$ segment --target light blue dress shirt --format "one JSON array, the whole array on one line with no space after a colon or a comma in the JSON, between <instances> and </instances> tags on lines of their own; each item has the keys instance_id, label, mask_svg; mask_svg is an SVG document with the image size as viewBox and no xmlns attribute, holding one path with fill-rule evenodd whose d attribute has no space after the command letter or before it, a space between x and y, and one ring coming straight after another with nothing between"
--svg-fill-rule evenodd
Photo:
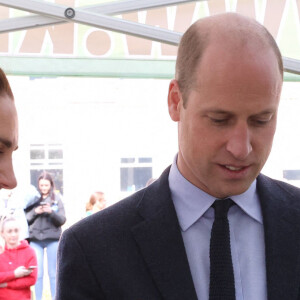
<instances>
[{"instance_id":1,"label":"light blue dress shirt","mask_svg":"<svg viewBox=\"0 0 300 300\"><path fill-rule=\"evenodd\" d=\"M266 300L267 298L265 255L263 220L259 198L256 191L256 180L246 192L240 195L230 197L237 205L232 206L229 211L228 216L230 227L230 233L231 249L235 281L236 296L236 300ZM214 219L214 210L211 206L216 198L204 192L192 184L182 176L177 167L175 158L170 170L169 179L169 184L173 201L175 206L192 276L197 295L199 300L204 300L209 299L209 274L210 270L209 251L210 238L211 230Z\"/></svg>"}]
</instances>

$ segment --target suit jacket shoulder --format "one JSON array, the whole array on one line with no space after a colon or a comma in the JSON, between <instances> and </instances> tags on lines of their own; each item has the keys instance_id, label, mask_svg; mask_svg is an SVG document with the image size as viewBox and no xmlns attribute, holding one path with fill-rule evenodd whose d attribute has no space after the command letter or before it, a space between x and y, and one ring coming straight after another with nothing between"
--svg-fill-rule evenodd
<instances>
[{"instance_id":1,"label":"suit jacket shoulder","mask_svg":"<svg viewBox=\"0 0 300 300\"><path fill-rule=\"evenodd\" d=\"M257 190L261 200L262 205L264 206L269 204L274 205L278 204L289 207L295 210L300 210L300 188L285 182L278 180L276 180L262 174L260 174L257 179ZM269 199L272 198L272 200L267 202L263 199Z\"/></svg>"},{"instance_id":2,"label":"suit jacket shoulder","mask_svg":"<svg viewBox=\"0 0 300 300\"><path fill-rule=\"evenodd\" d=\"M257 188L262 208L265 239L266 262L267 280L268 299L276 300L287 299L300 300L299 290L300 286L300 266L299 262L300 258L300 189L294 186L284 182L272 179L263 175L259 175L257 179Z\"/></svg>"},{"instance_id":3,"label":"suit jacket shoulder","mask_svg":"<svg viewBox=\"0 0 300 300\"><path fill-rule=\"evenodd\" d=\"M117 203L77 223L64 232L60 244L58 254L58 299L131 299L168 299L172 300L181 299L197 300L196 295L174 206L171 198L168 181L169 168L167 169L158 180L148 187ZM78 273L79 265L83 266L82 272ZM85 288L84 283L92 289ZM73 284L75 279L78 284ZM68 255L67 260L63 257Z\"/></svg>"}]
</instances>

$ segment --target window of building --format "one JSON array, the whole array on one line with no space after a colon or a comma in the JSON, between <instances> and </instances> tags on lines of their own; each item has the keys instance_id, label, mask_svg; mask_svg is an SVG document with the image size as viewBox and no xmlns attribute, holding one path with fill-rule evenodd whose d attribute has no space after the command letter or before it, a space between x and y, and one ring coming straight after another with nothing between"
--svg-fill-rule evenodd
<instances>
[{"instance_id":1,"label":"window of building","mask_svg":"<svg viewBox=\"0 0 300 300\"><path fill-rule=\"evenodd\" d=\"M128 157L124 158L121 158L120 178L121 192L133 192L141 189L146 186L147 181L152 177L152 157Z\"/></svg>"},{"instance_id":2,"label":"window of building","mask_svg":"<svg viewBox=\"0 0 300 300\"><path fill-rule=\"evenodd\" d=\"M55 185L56 190L63 194L63 153L62 144L30 144L30 170L31 184L37 187L38 183L37 184L38 178L43 171L47 171L52 175Z\"/></svg>"}]
</instances>

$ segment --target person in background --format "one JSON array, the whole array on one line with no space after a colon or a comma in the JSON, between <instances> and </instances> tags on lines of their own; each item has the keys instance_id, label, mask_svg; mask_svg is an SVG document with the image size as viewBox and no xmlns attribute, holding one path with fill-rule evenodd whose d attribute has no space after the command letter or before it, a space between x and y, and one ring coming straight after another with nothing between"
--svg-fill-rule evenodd
<instances>
[{"instance_id":1,"label":"person in background","mask_svg":"<svg viewBox=\"0 0 300 300\"><path fill-rule=\"evenodd\" d=\"M96 212L97 212L105 208L106 206L106 201L105 196L103 192L98 191L91 194L89 201L86 204L86 216L89 216Z\"/></svg>"},{"instance_id":2,"label":"person in background","mask_svg":"<svg viewBox=\"0 0 300 300\"><path fill-rule=\"evenodd\" d=\"M26 214L27 219L29 226L29 232L30 244L36 251L38 262L38 278L35 287L36 300L42 300L43 288L44 264L44 255L46 249L47 257L47 263L51 294L53 299L55 298L56 282L56 259L58 243L62 230L61 227L66 221L64 205L60 194L55 193L55 186L51 175L47 172L43 172L38 179L38 187L41 194L39 201L33 205L31 209Z\"/></svg>"},{"instance_id":3,"label":"person in background","mask_svg":"<svg viewBox=\"0 0 300 300\"><path fill-rule=\"evenodd\" d=\"M1 224L1 220L5 220L3 219L5 218L14 216L15 210L14 205L11 206L11 200L12 190L5 189L1 189L0 192L0 226ZM1 235L0 236L0 253L2 253L4 251L5 247L5 242ZM20 234L20 239L24 239L22 237L22 234ZM27 227L27 222L25 217L26 225Z\"/></svg>"},{"instance_id":4,"label":"person in background","mask_svg":"<svg viewBox=\"0 0 300 300\"><path fill-rule=\"evenodd\" d=\"M29 243L29 235L28 224L26 218L25 211L30 209L31 206L39 200L40 194L37 190L33 185L26 185L22 184L11 190L2 189L0 192L0 198L2 203L4 203L4 207L0 205L0 215L4 215L6 216L10 215L17 219L20 225L20 232L19 232L21 240L26 239Z\"/></svg>"},{"instance_id":5,"label":"person in background","mask_svg":"<svg viewBox=\"0 0 300 300\"><path fill-rule=\"evenodd\" d=\"M151 178L153 177L149 178L147 182L146 183L145 187L147 187L151 184L157 179L155 178Z\"/></svg>"},{"instance_id":6,"label":"person in background","mask_svg":"<svg viewBox=\"0 0 300 300\"><path fill-rule=\"evenodd\" d=\"M26 240L19 240L20 227L18 221L12 217L8 217L1 221L1 235L5 242L5 250L0 256L0 300L14 300L18 299L23 300L31 300L31 292L30 287L34 285L37 279L37 261L35 251L31 248Z\"/></svg>"},{"instance_id":7,"label":"person in background","mask_svg":"<svg viewBox=\"0 0 300 300\"><path fill-rule=\"evenodd\" d=\"M34 185L30 184L31 185L22 188L22 192L18 187L17 189L19 193L17 193L18 196L23 199L23 207L24 217L26 222L26 226L24 223L24 227L23 231L25 231L26 235L26 241L27 239L30 244L29 232L29 228L28 223L26 217L26 212L30 210L39 200L40 198L40 194L36 187ZM14 192L13 195L15 194Z\"/></svg>"},{"instance_id":8,"label":"person in background","mask_svg":"<svg viewBox=\"0 0 300 300\"><path fill-rule=\"evenodd\" d=\"M9 201L11 198L12 194L12 190L10 189L1 189L0 192L0 216L5 216L13 213L13 208L10 207L10 205L11 201Z\"/></svg>"}]
</instances>

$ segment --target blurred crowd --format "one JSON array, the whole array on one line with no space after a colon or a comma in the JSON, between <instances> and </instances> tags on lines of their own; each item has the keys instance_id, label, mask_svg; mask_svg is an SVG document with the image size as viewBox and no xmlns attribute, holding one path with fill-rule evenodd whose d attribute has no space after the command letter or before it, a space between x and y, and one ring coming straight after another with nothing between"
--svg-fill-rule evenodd
<instances>
[{"instance_id":1,"label":"blurred crowd","mask_svg":"<svg viewBox=\"0 0 300 300\"><path fill-rule=\"evenodd\" d=\"M56 281L57 252L58 242L62 232L62 226L66 221L65 211L61 194L55 190L55 186L54 181L50 173L44 171L40 174L37 184L37 189L33 184L25 188L21 186L12 190L1 189L0 194L0 225L1 229L0 258L0 300L28 299L32 299L32 295L31 291L34 290L34 299L39 300L43 300L44 282L44 270L47 269L51 294L50 299L55 299ZM47 268L43 268L45 257L47 261Z\"/></svg>"},{"instance_id":2,"label":"blurred crowd","mask_svg":"<svg viewBox=\"0 0 300 300\"><path fill-rule=\"evenodd\" d=\"M43 171L40 175L37 182L37 187L33 185L25 186L20 185L12 190L0 189L0 228L1 232L0 245L0 300L24 299L33 299L37 300L48 299L55 299L56 283L57 252L58 242L62 232L62 226L66 221L66 216L62 196L55 188L54 178L47 172ZM84 218L100 211L105 208L107 203L104 192L100 191L93 191L85 205L85 211ZM45 281L44 277L46 269L50 290L45 298L45 290L43 285ZM156 179L150 178L147 183L146 187ZM46 258L47 266L43 266Z\"/></svg>"}]
</instances>

